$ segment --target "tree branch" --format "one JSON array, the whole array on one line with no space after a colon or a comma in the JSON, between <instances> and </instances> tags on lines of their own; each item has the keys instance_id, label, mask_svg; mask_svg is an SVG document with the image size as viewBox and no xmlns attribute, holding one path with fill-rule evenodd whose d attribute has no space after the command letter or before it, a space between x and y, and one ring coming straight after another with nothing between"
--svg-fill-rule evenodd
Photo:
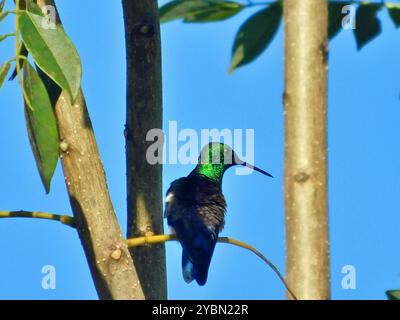
<instances>
[{"instance_id":1,"label":"tree branch","mask_svg":"<svg viewBox=\"0 0 400 320\"><path fill-rule=\"evenodd\" d=\"M156 0L141 1L123 0L123 6L126 38L127 84L126 129L127 192L128 223L127 238L163 233L162 198L162 164L150 164L146 158L148 147L155 142L146 141L147 133L152 129L162 129L162 90L161 67L161 47L158 9ZM151 247L132 248L131 252L146 299L167 299L167 292L165 250L164 243Z\"/></svg>"},{"instance_id":2,"label":"tree branch","mask_svg":"<svg viewBox=\"0 0 400 320\"><path fill-rule=\"evenodd\" d=\"M61 215L44 212L36 211L0 211L0 218L34 218L51 220L58 221L64 224L73 228L75 228L75 223L73 217L66 215Z\"/></svg>"},{"instance_id":3,"label":"tree branch","mask_svg":"<svg viewBox=\"0 0 400 320\"><path fill-rule=\"evenodd\" d=\"M275 265L258 250L252 246L242 241L227 237L219 237L217 242L221 243L225 243L240 247L248 250L254 253L266 263L274 272L279 278L284 285L288 292L294 300L298 300L296 296L287 284L283 276ZM170 234L162 235L147 236L127 239L127 245L131 248L139 246L152 245L169 241L177 241L176 235Z\"/></svg>"},{"instance_id":4,"label":"tree branch","mask_svg":"<svg viewBox=\"0 0 400 320\"><path fill-rule=\"evenodd\" d=\"M42 212L24 211L0 211L0 218L13 218L17 217L30 218L47 219L61 222L66 225L75 228L74 218L69 216ZM226 243L246 249L254 253L268 265L276 274L284 285L290 295L297 301L297 298L285 281L283 276L275 265L259 251L252 246L239 240L227 237L218 237L218 243ZM158 244L170 241L178 241L176 235L170 234L161 234L163 235L143 236L145 237L131 238L126 240L127 246L131 248L142 246Z\"/></svg>"},{"instance_id":5,"label":"tree branch","mask_svg":"<svg viewBox=\"0 0 400 320\"><path fill-rule=\"evenodd\" d=\"M70 102L69 95L63 91L59 96L54 106L59 128L60 138L66 147L60 156L69 197L77 228L89 265L96 289L101 299L143 299L144 295L130 254L123 236L112 205L104 172L84 97L81 90L74 104ZM37 4L41 7L45 5L55 6L54 0L37 0ZM51 88L57 87L54 83Z\"/></svg>"},{"instance_id":6,"label":"tree branch","mask_svg":"<svg viewBox=\"0 0 400 320\"><path fill-rule=\"evenodd\" d=\"M328 8L326 0L284 0L285 40L285 90L284 94L285 136L285 196L287 263L286 272L289 285L298 295L300 299L329 299L330 291L327 186L327 81L327 36Z\"/></svg>"}]
</instances>

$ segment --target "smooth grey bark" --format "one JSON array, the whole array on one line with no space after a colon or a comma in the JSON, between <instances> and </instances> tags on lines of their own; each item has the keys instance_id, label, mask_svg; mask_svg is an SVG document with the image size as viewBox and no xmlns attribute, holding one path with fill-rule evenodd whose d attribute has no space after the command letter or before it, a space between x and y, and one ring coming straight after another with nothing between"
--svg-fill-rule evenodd
<instances>
[{"instance_id":1,"label":"smooth grey bark","mask_svg":"<svg viewBox=\"0 0 400 320\"><path fill-rule=\"evenodd\" d=\"M286 270L288 285L300 299L330 299L330 280L328 225L327 176L327 38L328 8L326 0L284 0L285 42L285 88L284 99L285 121L285 198L287 262Z\"/></svg>"}]
</instances>

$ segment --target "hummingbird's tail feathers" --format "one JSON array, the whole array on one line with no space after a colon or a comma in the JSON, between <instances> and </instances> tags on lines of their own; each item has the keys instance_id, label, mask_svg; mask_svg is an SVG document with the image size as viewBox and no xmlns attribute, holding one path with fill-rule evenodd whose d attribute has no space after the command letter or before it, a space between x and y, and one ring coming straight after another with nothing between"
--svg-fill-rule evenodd
<instances>
[{"instance_id":1,"label":"hummingbird's tail feathers","mask_svg":"<svg viewBox=\"0 0 400 320\"><path fill-rule=\"evenodd\" d=\"M194 266L193 271L193 276L198 284L198 285L203 286L206 284L208 276L209 264L208 265L204 265Z\"/></svg>"},{"instance_id":2,"label":"hummingbird's tail feathers","mask_svg":"<svg viewBox=\"0 0 400 320\"><path fill-rule=\"evenodd\" d=\"M187 253L183 250L182 255L182 269L183 277L186 283L191 283L194 279L201 286L205 285L206 281L207 283L209 265L195 265L191 262Z\"/></svg>"},{"instance_id":3,"label":"hummingbird's tail feathers","mask_svg":"<svg viewBox=\"0 0 400 320\"><path fill-rule=\"evenodd\" d=\"M191 283L194 279L193 275L194 267L187 254L185 251L186 250L183 250L182 255L182 267L183 277L186 283Z\"/></svg>"},{"instance_id":4,"label":"hummingbird's tail feathers","mask_svg":"<svg viewBox=\"0 0 400 320\"><path fill-rule=\"evenodd\" d=\"M182 270L184 279L188 283L195 279L199 285L203 285L206 283L208 275L208 271L213 253L215 248L216 242L218 238L218 234L216 234L199 221L189 221L178 219L171 223L183 248L182 261Z\"/></svg>"},{"instance_id":5,"label":"hummingbird's tail feathers","mask_svg":"<svg viewBox=\"0 0 400 320\"><path fill-rule=\"evenodd\" d=\"M194 265L193 272L193 276L196 280L199 285L202 286L207 282L209 268L211 261L212 256L215 248L217 238L214 233L207 228L201 228L201 231L199 231L193 240L191 244L190 255L190 259Z\"/></svg>"}]
</instances>

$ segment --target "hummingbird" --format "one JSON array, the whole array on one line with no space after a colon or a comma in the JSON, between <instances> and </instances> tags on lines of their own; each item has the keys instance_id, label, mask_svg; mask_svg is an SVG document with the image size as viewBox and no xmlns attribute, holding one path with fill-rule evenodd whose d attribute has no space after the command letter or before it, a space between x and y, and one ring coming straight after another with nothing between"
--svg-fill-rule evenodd
<instances>
[{"instance_id":1,"label":"hummingbird","mask_svg":"<svg viewBox=\"0 0 400 320\"><path fill-rule=\"evenodd\" d=\"M245 166L255 170L267 176L272 177L269 173L239 159L236 153L228 145L217 142L212 142L205 145L200 154L197 165L187 177L180 178L172 182L166 194L164 215L167 219L167 223L175 233L182 247L182 271L185 282L189 283L195 280L201 287L206 283L211 260L219 235L225 224L225 216L227 205L222 190L222 184L223 176L227 169L237 165Z\"/></svg>"}]
</instances>

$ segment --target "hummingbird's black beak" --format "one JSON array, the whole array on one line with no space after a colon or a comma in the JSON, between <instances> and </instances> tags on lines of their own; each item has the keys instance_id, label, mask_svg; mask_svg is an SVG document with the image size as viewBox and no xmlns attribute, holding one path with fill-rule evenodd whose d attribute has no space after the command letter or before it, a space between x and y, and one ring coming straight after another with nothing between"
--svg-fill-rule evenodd
<instances>
[{"instance_id":1,"label":"hummingbird's black beak","mask_svg":"<svg viewBox=\"0 0 400 320\"><path fill-rule=\"evenodd\" d=\"M233 164L240 165L244 166L257 171L263 174L272 178L274 177L269 173L255 166L243 161L238 157L236 153L234 153L233 160Z\"/></svg>"},{"instance_id":2,"label":"hummingbird's black beak","mask_svg":"<svg viewBox=\"0 0 400 320\"><path fill-rule=\"evenodd\" d=\"M246 166L247 167L255 170L265 175L273 178L273 176L269 173L257 167L245 162L241 163L242 166Z\"/></svg>"}]
</instances>

